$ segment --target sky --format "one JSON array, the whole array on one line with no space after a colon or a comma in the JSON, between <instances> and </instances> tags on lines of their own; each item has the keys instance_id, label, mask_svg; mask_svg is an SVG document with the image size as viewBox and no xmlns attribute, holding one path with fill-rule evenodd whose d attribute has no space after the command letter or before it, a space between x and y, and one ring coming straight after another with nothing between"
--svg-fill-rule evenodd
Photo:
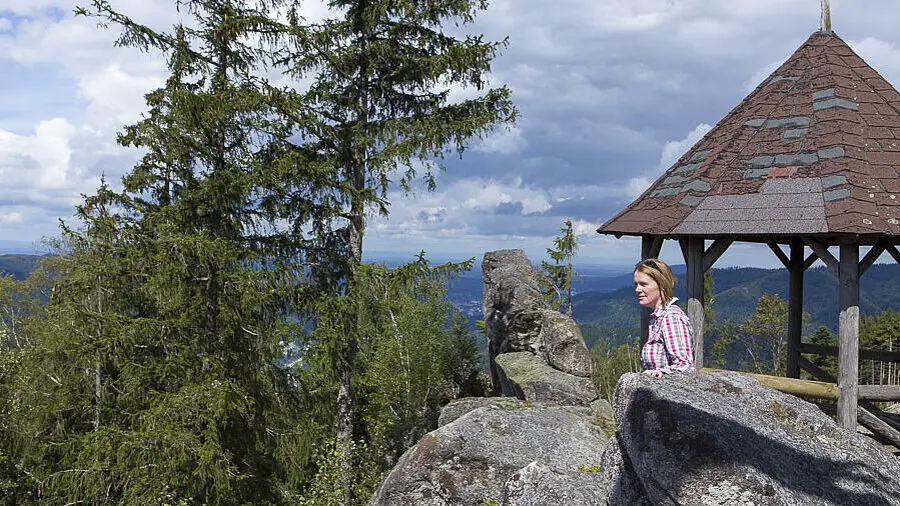
<instances>
[{"instance_id":1,"label":"sky","mask_svg":"<svg viewBox=\"0 0 900 506\"><path fill-rule=\"evenodd\" d=\"M510 87L520 116L514 128L498 129L484 140L475 140L462 158L449 158L434 191L392 192L389 218L371 217L365 243L368 258L391 254L409 255L424 249L434 259L463 259L496 249L521 248L538 261L567 218L575 222L581 262L627 266L639 258L639 239L601 236L595 230L633 200L820 27L820 0L494 0L467 30L493 40L509 37L509 47L495 60L489 82ZM78 0L0 0L0 250L26 249L43 238L58 235L60 218L71 222L75 206L96 190L102 174L115 186L141 154L116 145L116 133L142 116L145 93L162 85L166 74L162 57L114 46L117 30L98 28L95 21L72 15ZM895 0L832 0L833 30L891 83L900 86L900 3ZM128 15L161 31L184 19L172 0L109 0ZM736 243L716 265L777 266L777 260L765 247ZM321 0L307 2L305 12L310 19L327 15ZM683 262L675 244L665 246L662 257L674 264Z\"/></svg>"}]
</instances>

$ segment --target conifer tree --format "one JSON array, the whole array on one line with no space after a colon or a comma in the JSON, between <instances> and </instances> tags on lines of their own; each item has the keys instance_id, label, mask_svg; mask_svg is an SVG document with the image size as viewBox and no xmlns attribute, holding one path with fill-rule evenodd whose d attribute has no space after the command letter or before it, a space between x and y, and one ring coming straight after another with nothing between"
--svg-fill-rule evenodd
<instances>
[{"instance_id":1,"label":"conifer tree","mask_svg":"<svg viewBox=\"0 0 900 506\"><path fill-rule=\"evenodd\" d=\"M506 46L506 41L486 42L481 35L454 36L445 31L446 24L469 25L478 11L487 8L487 0L331 0L327 4L340 15L315 24L302 25L296 9L291 17L298 43L286 57L298 78L308 78L313 82L303 94L309 106L305 136L295 151L309 165L331 170L332 193L342 211L339 219L317 227L325 264L335 264L335 278L349 287L362 260L367 213L375 211L387 216L389 209L387 193L393 183L408 191L416 178L421 176L430 190L435 187L434 170L441 168L440 159L450 152L463 153L470 138L486 135L497 125L513 121L515 114L507 87L487 89L486 76L496 55ZM357 418L353 379L360 339L358 326L351 321L344 336L321 344L332 348L339 381L336 410L339 454L344 455L341 465L347 504L353 501L349 454ZM453 102L449 87L470 87L481 93L477 98Z\"/></svg>"},{"instance_id":2,"label":"conifer tree","mask_svg":"<svg viewBox=\"0 0 900 506\"><path fill-rule=\"evenodd\" d=\"M104 0L76 11L122 28L118 43L168 55L170 76L164 87L147 95L148 111L141 121L122 132L120 144L141 148L146 154L124 180L124 192L117 193L104 186L78 209L79 227L63 227L71 267L54 288L47 325L34 352L35 373L28 376L20 392L28 401L8 433L39 434L32 442L22 438L12 445L40 495L54 502L82 502L96 504L151 504L193 502L205 504L273 504L285 501L280 484L289 473L280 446L297 413L296 397L285 374L275 366L283 343L299 330L290 318L297 284L306 272L302 266L303 240L290 220L308 220L296 204L281 204L283 195L303 192L312 178L283 154L298 127L291 92L274 88L262 77L282 25L271 19L277 2L245 0L204 0L176 2L193 20L190 27L176 26L172 33L158 32L123 15Z\"/></svg>"},{"instance_id":3,"label":"conifer tree","mask_svg":"<svg viewBox=\"0 0 900 506\"><path fill-rule=\"evenodd\" d=\"M549 280L549 287L545 290L545 294L556 311L564 307L568 316L574 316L573 299L573 283L580 277L574 269L573 260L578 247L577 240L571 220L567 219L560 230L560 234L553 240L555 248L547 248L547 253L553 261L553 265L545 261L541 261L541 267Z\"/></svg>"}]
</instances>

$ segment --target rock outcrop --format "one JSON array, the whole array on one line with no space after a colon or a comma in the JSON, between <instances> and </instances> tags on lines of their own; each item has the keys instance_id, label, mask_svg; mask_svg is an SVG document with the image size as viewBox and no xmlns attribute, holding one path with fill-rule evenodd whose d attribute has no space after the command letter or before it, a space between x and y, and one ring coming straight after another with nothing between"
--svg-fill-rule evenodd
<instances>
[{"instance_id":1,"label":"rock outcrop","mask_svg":"<svg viewBox=\"0 0 900 506\"><path fill-rule=\"evenodd\" d=\"M500 251L484 255L485 296L483 301L494 389L512 397L461 399L443 408L438 427L406 452L372 497L371 506L406 505L520 506L602 504L617 506L670 505L900 505L900 461L872 440L842 428L812 404L764 386L755 379L735 373L674 374L659 378L627 373L618 381L612 406L598 398L589 378L590 358L572 319L550 310L539 291L532 266L522 251Z\"/></svg>"},{"instance_id":2,"label":"rock outcrop","mask_svg":"<svg viewBox=\"0 0 900 506\"><path fill-rule=\"evenodd\" d=\"M483 296L483 308L493 387L496 392L532 401L579 405L586 405L598 397L589 379L591 375L591 358L578 327L571 317L552 310L540 291L537 275L525 253L520 250L501 250L485 254L482 266L484 283ZM535 360L528 359L524 353L530 354Z\"/></svg>"},{"instance_id":3,"label":"rock outcrop","mask_svg":"<svg viewBox=\"0 0 900 506\"><path fill-rule=\"evenodd\" d=\"M403 456L378 489L371 501L371 506L406 505L436 506L461 505L478 506L485 502L507 500L504 504L544 504L536 501L542 492L535 489L536 485L569 483L574 484L592 483L592 494L605 496L605 490L599 490L601 475L589 471L597 469L608 436L593 422L591 409L562 406L537 405L512 399L498 399L498 403L473 409L425 436ZM559 489L559 497L580 497L568 489ZM471 401L461 408L473 407Z\"/></svg>"},{"instance_id":4,"label":"rock outcrop","mask_svg":"<svg viewBox=\"0 0 900 506\"><path fill-rule=\"evenodd\" d=\"M843 429L815 406L798 398L769 389L754 379L735 373L703 373L695 376L672 375L657 379L637 374L624 375L618 383L613 404L618 430L607 448L602 464L609 483L611 505L653 504L686 504L844 505L855 504L900 505L900 461L867 438Z\"/></svg>"},{"instance_id":5,"label":"rock outcrop","mask_svg":"<svg viewBox=\"0 0 900 506\"><path fill-rule=\"evenodd\" d=\"M767 388L754 379L735 373L704 373L696 375L672 375L658 379L636 374L623 375L617 387L613 407L618 425L615 434L608 441L601 417L604 403L595 403L595 408L541 405L509 398L463 399L446 407L441 420L447 424L424 437L415 447L408 451L382 484L372 501L372 506L417 504L433 506L498 504L502 506L529 506L567 504L678 505L900 505L900 460L869 439L843 429L812 404Z\"/></svg>"}]
</instances>

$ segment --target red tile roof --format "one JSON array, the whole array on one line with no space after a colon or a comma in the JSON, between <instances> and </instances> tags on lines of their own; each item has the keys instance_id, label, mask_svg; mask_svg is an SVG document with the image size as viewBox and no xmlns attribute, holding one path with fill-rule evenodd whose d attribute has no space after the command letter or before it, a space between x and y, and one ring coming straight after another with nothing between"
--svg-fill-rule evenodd
<instances>
[{"instance_id":1,"label":"red tile roof","mask_svg":"<svg viewBox=\"0 0 900 506\"><path fill-rule=\"evenodd\" d=\"M817 235L837 233L896 235L900 230L900 94L833 32L816 32L783 65L753 91L633 203L598 229L600 233L634 235L770 236L775 235Z\"/></svg>"}]
</instances>

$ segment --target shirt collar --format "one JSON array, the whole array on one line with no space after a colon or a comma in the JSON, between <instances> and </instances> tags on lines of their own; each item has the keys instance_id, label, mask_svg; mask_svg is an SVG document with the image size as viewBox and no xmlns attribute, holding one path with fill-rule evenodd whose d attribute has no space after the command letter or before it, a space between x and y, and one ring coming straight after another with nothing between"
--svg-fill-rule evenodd
<instances>
[{"instance_id":1,"label":"shirt collar","mask_svg":"<svg viewBox=\"0 0 900 506\"><path fill-rule=\"evenodd\" d=\"M653 312L652 315L657 317L661 315L667 309L677 301L678 301L678 297L674 297L667 303L662 305Z\"/></svg>"}]
</instances>

